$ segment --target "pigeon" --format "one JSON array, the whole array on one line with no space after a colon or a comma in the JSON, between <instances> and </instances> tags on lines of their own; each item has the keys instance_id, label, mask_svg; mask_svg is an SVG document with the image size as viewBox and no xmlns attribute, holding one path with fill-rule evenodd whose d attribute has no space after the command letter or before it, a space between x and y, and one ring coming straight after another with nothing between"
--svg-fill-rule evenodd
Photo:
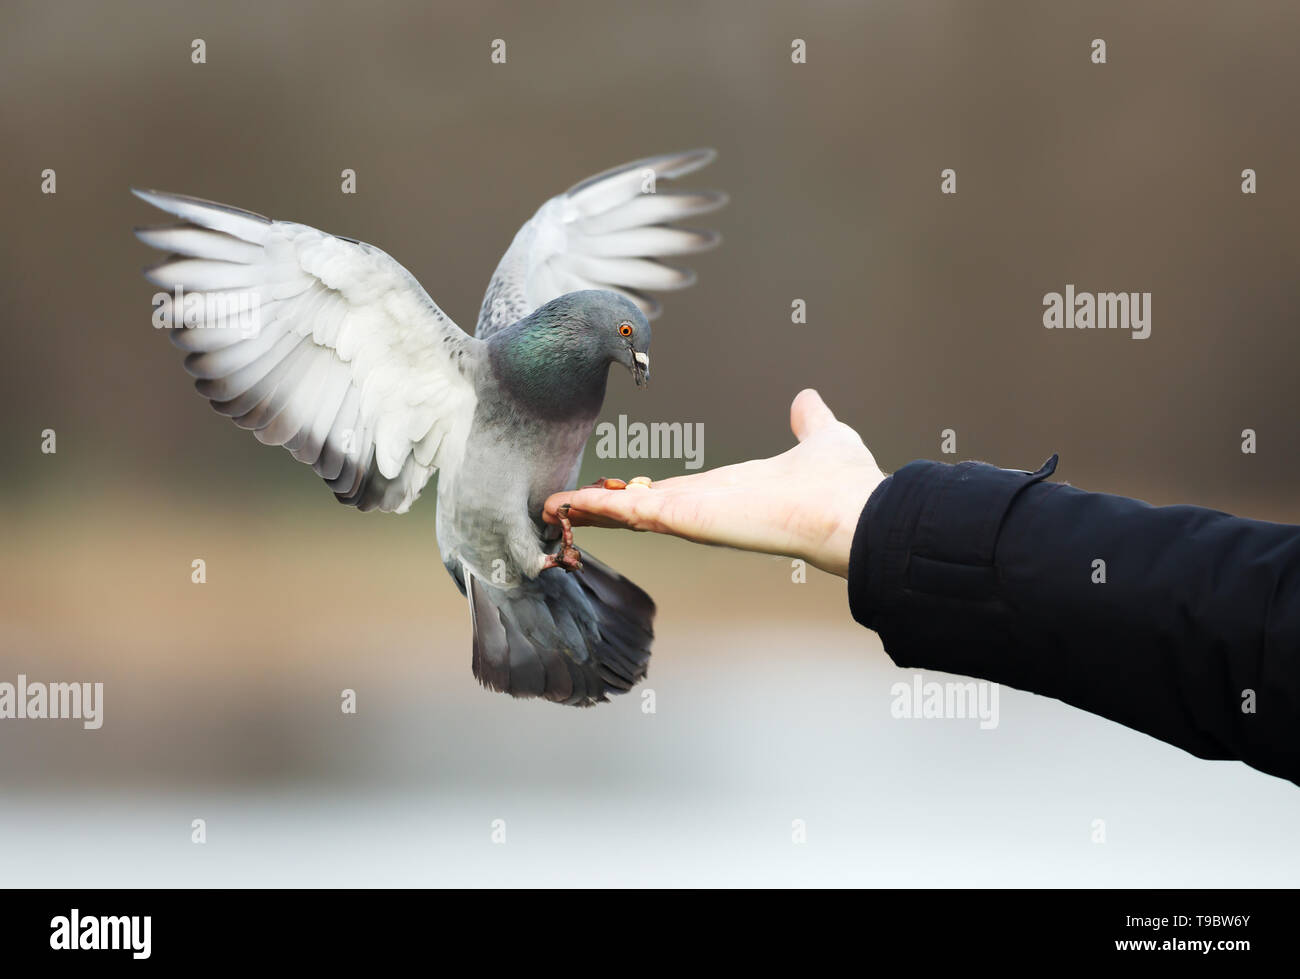
<instances>
[{"instance_id":1,"label":"pigeon","mask_svg":"<svg viewBox=\"0 0 1300 979\"><path fill-rule=\"evenodd\" d=\"M585 448L602 406L611 366L622 365L641 388L650 377L651 322L662 310L653 293L689 287L695 274L659 259L704 251L719 244L717 232L678 226L674 222L714 211L727 201L720 191L659 190L658 183L686 176L713 161L714 151L702 149L642 159L598 174L547 201L518 231L490 280L472 337L447 316L405 268L374 245L197 198L145 189L132 192L179 221L134 231L145 244L169 254L144 274L156 287L154 325L167 327L201 396L264 444L281 446L315 470L341 503L366 511L406 512L437 471L436 537L443 564L470 605L473 671L483 687L516 696L587 707L630 689L647 675L656 605L643 589L574 545L570 524L545 524L541 512L548 495L575 487Z\"/></svg>"}]
</instances>

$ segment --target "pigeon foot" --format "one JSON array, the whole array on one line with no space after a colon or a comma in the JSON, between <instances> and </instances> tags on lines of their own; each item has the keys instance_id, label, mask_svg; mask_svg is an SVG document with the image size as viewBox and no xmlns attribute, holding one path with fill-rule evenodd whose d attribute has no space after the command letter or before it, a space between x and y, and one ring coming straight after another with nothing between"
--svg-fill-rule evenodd
<instances>
[{"instance_id":1,"label":"pigeon foot","mask_svg":"<svg viewBox=\"0 0 1300 979\"><path fill-rule=\"evenodd\" d=\"M562 540L560 552L547 554L542 565L541 571L553 568L561 568L568 572L582 570L581 554L574 545L574 540L572 526L568 516L570 504L563 504L558 508L557 513L562 532Z\"/></svg>"}]
</instances>

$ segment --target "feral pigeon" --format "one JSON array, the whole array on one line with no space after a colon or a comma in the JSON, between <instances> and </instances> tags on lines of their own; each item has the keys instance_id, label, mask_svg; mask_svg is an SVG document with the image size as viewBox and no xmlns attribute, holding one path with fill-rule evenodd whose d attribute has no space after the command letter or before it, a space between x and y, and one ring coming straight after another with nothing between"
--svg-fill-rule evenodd
<instances>
[{"instance_id":1,"label":"feral pigeon","mask_svg":"<svg viewBox=\"0 0 1300 979\"><path fill-rule=\"evenodd\" d=\"M650 322L661 309L650 293L690 286L694 274L658 259L710 249L719 241L715 232L678 227L672 222L713 211L726 201L719 191L663 191L658 185L693 172L713 160L713 151L699 150L644 159L600 174L547 201L517 233L489 283L473 337L464 332L441 310L405 268L370 244L175 193L135 190L140 198L179 219L179 223L136 230L141 241L170 254L145 277L167 292L155 296L155 325L167 325L201 396L265 444L282 446L321 476L340 501L360 509L405 512L438 470L436 536L444 564L469 603L473 627L473 673L485 687L512 695L586 706L630 689L647 674L655 604L641 588L572 545L572 531L543 523L542 506L549 494L575 487L584 449L602 406L610 365L621 364L642 387L649 377Z\"/></svg>"}]
</instances>

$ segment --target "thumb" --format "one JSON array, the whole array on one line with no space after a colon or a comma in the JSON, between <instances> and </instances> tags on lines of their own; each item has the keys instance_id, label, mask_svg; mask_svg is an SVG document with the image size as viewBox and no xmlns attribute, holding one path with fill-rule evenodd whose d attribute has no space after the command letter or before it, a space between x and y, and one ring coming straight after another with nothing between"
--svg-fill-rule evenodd
<instances>
[{"instance_id":1,"label":"thumb","mask_svg":"<svg viewBox=\"0 0 1300 979\"><path fill-rule=\"evenodd\" d=\"M791 404L791 430L801 443L821 429L836 423L836 418L815 389L808 388L800 391Z\"/></svg>"}]
</instances>

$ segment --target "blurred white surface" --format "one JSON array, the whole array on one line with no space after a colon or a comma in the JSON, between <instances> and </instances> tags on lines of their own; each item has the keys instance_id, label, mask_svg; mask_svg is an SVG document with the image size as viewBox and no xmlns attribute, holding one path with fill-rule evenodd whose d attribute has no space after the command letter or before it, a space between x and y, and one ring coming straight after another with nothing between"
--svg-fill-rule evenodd
<instances>
[{"instance_id":1,"label":"blurred white surface","mask_svg":"<svg viewBox=\"0 0 1300 979\"><path fill-rule=\"evenodd\" d=\"M1002 688L999 727L982 731L974 720L898 720L890 717L890 684L911 675L888 664L871 634L848 627L814 631L774 626L748 635L726 628L663 635L661 660L650 676L658 710L645 715L634 697L585 712L511 701L421 673L392 670L390 689L363 691L356 717L306 713L286 703L281 730L267 733L268 748L308 737L327 764L244 778L175 778L171 788L141 769L118 784L35 780L0 795L3 884L21 886L537 886L550 885L1173 886L1296 886L1300 881L1300 790L1235 763L1206 763L1121 727L1050 701ZM194 818L207 820L207 844L189 842ZM791 842L795 819L806 823L807 843ZM506 843L492 842L493 820L505 820ZM1092 843L1095 819L1105 820L1106 843Z\"/></svg>"}]
</instances>

